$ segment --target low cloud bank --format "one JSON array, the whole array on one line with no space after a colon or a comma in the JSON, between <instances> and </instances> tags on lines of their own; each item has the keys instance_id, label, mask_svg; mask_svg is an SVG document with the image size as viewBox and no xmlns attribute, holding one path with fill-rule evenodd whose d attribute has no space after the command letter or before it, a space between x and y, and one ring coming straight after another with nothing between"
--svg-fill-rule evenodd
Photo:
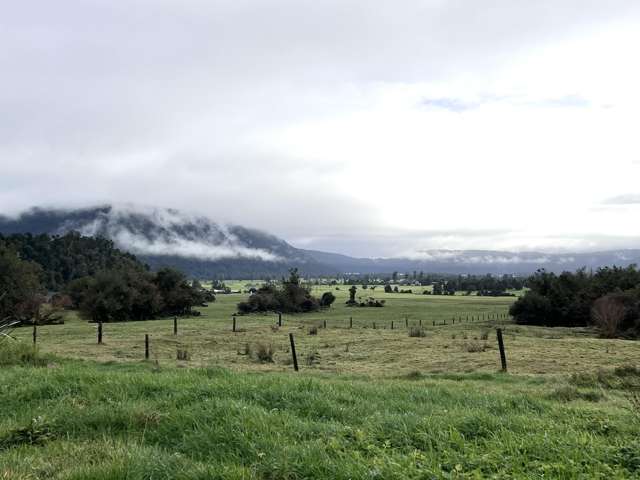
<instances>
[{"instance_id":1,"label":"low cloud bank","mask_svg":"<svg viewBox=\"0 0 640 480\"><path fill-rule=\"evenodd\" d=\"M183 213L169 209L134 207L125 205L108 208L96 218L86 223L73 225L66 225L65 229L74 229L87 236L95 236L100 235L111 239L119 247L138 255L175 256L212 261L237 258L255 259L272 262L283 261L281 257L264 249L246 246L224 226L219 225L206 218Z\"/></svg>"},{"instance_id":2,"label":"low cloud bank","mask_svg":"<svg viewBox=\"0 0 640 480\"><path fill-rule=\"evenodd\" d=\"M558 255L543 255L533 252L529 254L524 253L490 252L459 251L453 250L423 250L413 252L406 255L406 258L417 261L438 262L444 262L462 264L526 264L569 263L575 261L575 258L570 256L567 257Z\"/></svg>"}]
</instances>

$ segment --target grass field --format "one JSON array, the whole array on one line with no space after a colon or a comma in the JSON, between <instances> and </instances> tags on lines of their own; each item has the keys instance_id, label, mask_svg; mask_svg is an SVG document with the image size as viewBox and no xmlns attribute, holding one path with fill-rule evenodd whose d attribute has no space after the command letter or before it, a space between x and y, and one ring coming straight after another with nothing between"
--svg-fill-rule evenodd
<instances>
[{"instance_id":1,"label":"grass field","mask_svg":"<svg viewBox=\"0 0 640 480\"><path fill-rule=\"evenodd\" d=\"M276 329L277 315L237 317L238 332L231 332L231 318L242 295L222 295L196 318L180 319L178 336L173 336L173 319L104 325L104 345L96 344L96 328L71 314L64 325L38 328L39 366L30 366L30 356L0 355L0 396L3 408L0 418L0 479L255 479L606 478L640 478L640 348L636 342L600 339L589 329L555 329L515 326L506 319L487 319L505 313L513 298L441 297L375 292L375 297L388 299L384 308L346 308L346 289L342 286L335 304L328 312L283 317L284 325ZM498 373L500 365L494 327L504 328L509 374ZM246 344L255 351L259 343L274 345L274 362L261 362L244 352ZM288 339L290 331L296 340L301 371L292 372ZM32 329L17 329L15 348L28 352ZM426 337L408 337L405 316L410 326L422 321ZM144 361L144 334L151 336L151 360ZM188 350L191 360L176 360L177 349ZM310 326L324 326L316 335L308 335Z\"/></svg>"},{"instance_id":2,"label":"grass field","mask_svg":"<svg viewBox=\"0 0 640 480\"><path fill-rule=\"evenodd\" d=\"M469 296L439 296L377 293L375 297L387 299L387 305L382 308L346 307L347 291L343 288L334 292L339 297L329 310L317 313L283 317L283 326L276 329L277 315L237 316L237 332L232 332L232 316L244 295L219 295L216 302L201 310L202 316L179 320L179 334L173 336L173 319L103 325L103 345L97 345L96 325L80 320L72 313L65 324L38 328L38 344L41 351L71 358L105 361L138 361L144 359L144 334L150 334L151 359L163 365L221 366L235 370L266 371L288 371L292 370L288 333L294 334L301 369L310 372L361 374L392 378L411 372L495 372L500 367L495 332L496 325L504 328L509 372L524 374L560 374L640 363L640 347L633 341L599 339L588 329L555 329L515 326L506 319L489 320L489 316L505 315L513 299ZM248 345L252 351L260 343L274 346L274 362L262 363L244 354ZM409 337L406 327L421 323L427 336L421 338ZM189 362L176 361L177 349L186 350L190 356ZM18 329L16 336L30 342L31 329ZM308 335L311 326L318 326L318 335ZM353 317L353 328L349 329L349 317ZM321 294L325 287L314 293Z\"/></svg>"}]
</instances>

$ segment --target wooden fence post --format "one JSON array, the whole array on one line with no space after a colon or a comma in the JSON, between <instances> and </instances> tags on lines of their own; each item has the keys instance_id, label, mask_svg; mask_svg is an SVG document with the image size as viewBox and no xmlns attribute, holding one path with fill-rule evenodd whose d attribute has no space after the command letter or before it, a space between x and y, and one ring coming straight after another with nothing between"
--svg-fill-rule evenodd
<instances>
[{"instance_id":1,"label":"wooden fence post","mask_svg":"<svg viewBox=\"0 0 640 480\"><path fill-rule=\"evenodd\" d=\"M505 372L507 371L507 364L502 333L502 329L498 328L496 330L499 349L500 352L501 366L502 371Z\"/></svg>"},{"instance_id":2,"label":"wooden fence post","mask_svg":"<svg viewBox=\"0 0 640 480\"><path fill-rule=\"evenodd\" d=\"M327 319L323 320L323 328L325 329L327 328L327 324L326 320Z\"/></svg>"},{"instance_id":3,"label":"wooden fence post","mask_svg":"<svg viewBox=\"0 0 640 480\"><path fill-rule=\"evenodd\" d=\"M34 319L33 328L33 344L35 347L37 340L37 323L36 319Z\"/></svg>"},{"instance_id":4,"label":"wooden fence post","mask_svg":"<svg viewBox=\"0 0 640 480\"><path fill-rule=\"evenodd\" d=\"M233 315L232 326L232 331L235 332L236 332L236 317L237 316Z\"/></svg>"},{"instance_id":5,"label":"wooden fence post","mask_svg":"<svg viewBox=\"0 0 640 480\"><path fill-rule=\"evenodd\" d=\"M298 366L297 357L296 353L294 340L293 333L289 333L289 337L290 341L291 349L292 356L294 368L295 371L298 371Z\"/></svg>"},{"instance_id":6,"label":"wooden fence post","mask_svg":"<svg viewBox=\"0 0 640 480\"><path fill-rule=\"evenodd\" d=\"M408 327L408 318L409 317L405 316L405 326Z\"/></svg>"},{"instance_id":7,"label":"wooden fence post","mask_svg":"<svg viewBox=\"0 0 640 480\"><path fill-rule=\"evenodd\" d=\"M145 334L145 359L148 360L149 358L149 335L147 334Z\"/></svg>"},{"instance_id":8,"label":"wooden fence post","mask_svg":"<svg viewBox=\"0 0 640 480\"><path fill-rule=\"evenodd\" d=\"M391 324L391 330L395 329L394 328L394 322L392 319Z\"/></svg>"},{"instance_id":9,"label":"wooden fence post","mask_svg":"<svg viewBox=\"0 0 640 480\"><path fill-rule=\"evenodd\" d=\"M178 334L178 323L177 316L174 316L173 329L173 334L176 335Z\"/></svg>"},{"instance_id":10,"label":"wooden fence post","mask_svg":"<svg viewBox=\"0 0 640 480\"><path fill-rule=\"evenodd\" d=\"M353 321L351 316L349 322L349 328L351 329L353 325Z\"/></svg>"},{"instance_id":11,"label":"wooden fence post","mask_svg":"<svg viewBox=\"0 0 640 480\"><path fill-rule=\"evenodd\" d=\"M102 340L103 332L102 322L98 322L98 344L102 344Z\"/></svg>"},{"instance_id":12,"label":"wooden fence post","mask_svg":"<svg viewBox=\"0 0 640 480\"><path fill-rule=\"evenodd\" d=\"M280 311L278 314L278 326L281 327L282 325L282 314Z\"/></svg>"}]
</instances>

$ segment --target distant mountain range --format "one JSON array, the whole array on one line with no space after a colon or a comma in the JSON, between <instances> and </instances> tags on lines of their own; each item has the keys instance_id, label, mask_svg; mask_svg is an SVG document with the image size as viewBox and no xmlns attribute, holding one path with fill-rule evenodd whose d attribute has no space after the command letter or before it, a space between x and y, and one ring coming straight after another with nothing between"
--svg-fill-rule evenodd
<instances>
[{"instance_id":1,"label":"distant mountain range","mask_svg":"<svg viewBox=\"0 0 640 480\"><path fill-rule=\"evenodd\" d=\"M77 231L84 235L109 237L119 248L135 254L153 268L168 266L179 268L191 276L202 278L253 278L284 275L292 267L298 267L305 275L333 275L341 273L381 273L422 271L426 273L475 274L529 274L541 267L551 271L574 270L581 267L592 268L608 265L626 265L640 262L640 250L627 250L564 254L467 250L430 250L418 253L414 257L382 258L356 258L340 254L296 248L280 238L260 231L233 225L220 225L205 217L192 215L170 209L107 205L83 209L65 210L34 208L15 218L0 216L0 233L6 235L15 233L50 234L63 234L69 231Z\"/></svg>"}]
</instances>

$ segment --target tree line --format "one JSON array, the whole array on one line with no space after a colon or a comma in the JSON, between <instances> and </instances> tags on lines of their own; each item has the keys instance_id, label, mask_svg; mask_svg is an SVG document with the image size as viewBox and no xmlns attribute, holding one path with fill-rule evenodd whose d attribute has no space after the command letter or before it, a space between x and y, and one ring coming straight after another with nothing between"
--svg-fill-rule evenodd
<instances>
[{"instance_id":1,"label":"tree line","mask_svg":"<svg viewBox=\"0 0 640 480\"><path fill-rule=\"evenodd\" d=\"M43 317L43 303L48 302L47 312L63 308L77 308L84 319L102 322L151 319L167 315L180 315L192 313L192 307L208 301L215 301L215 297L196 281L189 283L183 273L173 269L165 268L154 273L134 256L116 249L111 241L100 238L82 237L74 232L63 236L33 235L14 235L0 238L0 321L14 321L26 324L38 319L44 324L50 317Z\"/></svg>"},{"instance_id":2,"label":"tree line","mask_svg":"<svg viewBox=\"0 0 640 480\"><path fill-rule=\"evenodd\" d=\"M564 272L560 274L539 270L527 280L528 291L511 306L510 313L517 323L531 325L578 327L595 324L605 336L620 336L637 337L640 333L640 272L634 264L627 267L604 267L593 272L582 269L575 272Z\"/></svg>"}]
</instances>

